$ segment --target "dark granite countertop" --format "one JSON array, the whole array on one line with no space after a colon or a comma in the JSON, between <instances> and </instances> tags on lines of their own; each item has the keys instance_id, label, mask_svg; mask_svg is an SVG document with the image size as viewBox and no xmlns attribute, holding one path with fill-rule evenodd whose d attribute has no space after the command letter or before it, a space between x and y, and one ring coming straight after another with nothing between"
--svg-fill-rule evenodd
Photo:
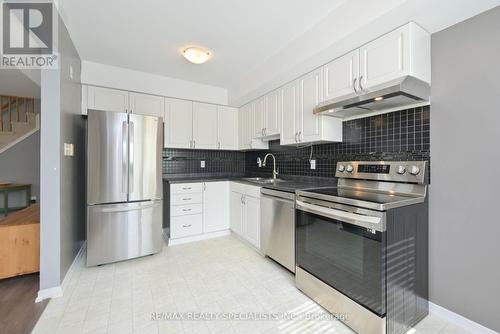
<instances>
[{"instance_id":1,"label":"dark granite countertop","mask_svg":"<svg viewBox=\"0 0 500 334\"><path fill-rule=\"evenodd\" d=\"M195 176L191 175L168 175L163 177L163 181L173 184L177 183L198 182L234 181L248 184L264 188L284 191L289 192L293 192L299 190L315 188L332 187L336 186L336 178L311 177L289 176L286 175L278 176L279 181L274 184L265 184L246 180L246 178L259 177L270 178L269 176L241 175L229 175L225 176L221 175L199 175Z\"/></svg>"}]
</instances>

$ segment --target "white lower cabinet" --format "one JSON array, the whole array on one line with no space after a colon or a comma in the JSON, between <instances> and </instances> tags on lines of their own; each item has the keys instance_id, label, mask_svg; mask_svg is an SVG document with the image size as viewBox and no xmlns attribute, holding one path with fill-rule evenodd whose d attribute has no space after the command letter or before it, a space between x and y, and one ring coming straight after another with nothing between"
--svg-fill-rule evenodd
<instances>
[{"instance_id":1,"label":"white lower cabinet","mask_svg":"<svg viewBox=\"0 0 500 334\"><path fill-rule=\"evenodd\" d=\"M260 212L260 187L243 184L242 183L232 182L231 187L230 204L231 230L236 234L248 242L255 247L260 250L260 227L261 223Z\"/></svg>"},{"instance_id":2,"label":"white lower cabinet","mask_svg":"<svg viewBox=\"0 0 500 334\"><path fill-rule=\"evenodd\" d=\"M170 244L176 244L205 239L207 238L229 234L229 181L222 181L220 182L208 182L186 183L172 184L170 187Z\"/></svg>"}]
</instances>

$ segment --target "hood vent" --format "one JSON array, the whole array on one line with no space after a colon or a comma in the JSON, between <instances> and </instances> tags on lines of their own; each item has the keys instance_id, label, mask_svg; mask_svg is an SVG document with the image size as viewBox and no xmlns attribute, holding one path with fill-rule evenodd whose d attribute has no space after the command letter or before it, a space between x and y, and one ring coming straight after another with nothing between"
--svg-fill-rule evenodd
<instances>
[{"instance_id":1,"label":"hood vent","mask_svg":"<svg viewBox=\"0 0 500 334\"><path fill-rule=\"evenodd\" d=\"M365 113L374 112L403 107L422 102L429 101L430 97L430 86L429 84L414 77L408 76L368 89L358 94L355 93L325 101L316 106L313 110L314 114L320 114L342 118L359 115Z\"/></svg>"}]
</instances>

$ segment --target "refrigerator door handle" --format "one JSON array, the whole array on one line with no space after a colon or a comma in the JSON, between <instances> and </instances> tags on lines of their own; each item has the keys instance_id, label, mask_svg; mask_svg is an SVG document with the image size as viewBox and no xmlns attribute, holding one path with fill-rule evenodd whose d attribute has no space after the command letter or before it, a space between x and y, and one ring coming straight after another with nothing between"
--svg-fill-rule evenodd
<instances>
[{"instance_id":1,"label":"refrigerator door handle","mask_svg":"<svg viewBox=\"0 0 500 334\"><path fill-rule=\"evenodd\" d=\"M155 202L147 202L147 204L141 205L139 205L135 207L122 207L124 206L118 207L104 208L100 211L104 213L121 212L125 212L141 210L159 206L161 203L157 201L153 201Z\"/></svg>"},{"instance_id":2,"label":"refrigerator door handle","mask_svg":"<svg viewBox=\"0 0 500 334\"><path fill-rule=\"evenodd\" d=\"M128 135L127 134L128 130L127 123L128 122L124 121L122 123L122 193L126 193L128 192L127 185L127 167L128 163L127 140Z\"/></svg>"},{"instance_id":3,"label":"refrigerator door handle","mask_svg":"<svg viewBox=\"0 0 500 334\"><path fill-rule=\"evenodd\" d=\"M129 187L128 192L131 193L134 191L134 124L133 122L129 122L129 172L128 179L129 183Z\"/></svg>"}]
</instances>

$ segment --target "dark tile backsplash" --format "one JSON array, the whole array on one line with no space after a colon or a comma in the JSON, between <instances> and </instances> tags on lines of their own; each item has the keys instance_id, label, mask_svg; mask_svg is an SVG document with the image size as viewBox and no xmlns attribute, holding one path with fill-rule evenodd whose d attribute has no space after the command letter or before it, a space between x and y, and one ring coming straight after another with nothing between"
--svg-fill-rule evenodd
<instances>
[{"instance_id":1,"label":"dark tile backsplash","mask_svg":"<svg viewBox=\"0 0 500 334\"><path fill-rule=\"evenodd\" d=\"M163 149L163 176L184 174L196 176L241 175L245 174L245 153L236 151L197 150L179 149ZM205 160L205 168L200 168L200 161Z\"/></svg>"},{"instance_id":2,"label":"dark tile backsplash","mask_svg":"<svg viewBox=\"0 0 500 334\"><path fill-rule=\"evenodd\" d=\"M430 160L429 134L430 118L430 108L426 106L343 122L343 143L320 144L299 148L279 145L279 140L270 142L270 150L246 152L205 150L163 149L163 175L177 175L181 174L197 176L232 175L272 175L272 158L266 167L259 168L257 164L257 157L264 158L266 153L271 152L276 156L276 162L281 175L334 177L336 161L365 160ZM316 170L310 170L309 158L312 150L312 158L316 160ZM200 167L200 160L205 160L206 164L205 169Z\"/></svg>"},{"instance_id":3,"label":"dark tile backsplash","mask_svg":"<svg viewBox=\"0 0 500 334\"><path fill-rule=\"evenodd\" d=\"M343 122L343 143L335 143L312 145L303 148L280 146L278 141L270 142L270 150L247 152L245 170L247 174L265 175L272 175L272 158L265 167L259 168L257 164L257 157L264 158L264 155L270 151L275 155L280 174L291 175L334 177L337 161L369 160L430 160L429 136L430 108L426 106ZM311 171L309 162L312 149L312 158L316 160L316 169Z\"/></svg>"}]
</instances>

